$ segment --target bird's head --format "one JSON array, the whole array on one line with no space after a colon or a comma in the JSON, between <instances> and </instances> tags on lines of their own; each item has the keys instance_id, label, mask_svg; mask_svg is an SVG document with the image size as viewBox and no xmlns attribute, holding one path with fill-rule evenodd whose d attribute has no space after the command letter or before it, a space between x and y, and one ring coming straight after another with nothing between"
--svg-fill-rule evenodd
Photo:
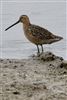
<instances>
[{"instance_id":1,"label":"bird's head","mask_svg":"<svg viewBox=\"0 0 67 100\"><path fill-rule=\"evenodd\" d=\"M25 23L29 22L29 17L26 15L21 15L19 19L19 20L21 23Z\"/></svg>"},{"instance_id":2,"label":"bird's head","mask_svg":"<svg viewBox=\"0 0 67 100\"><path fill-rule=\"evenodd\" d=\"M21 22L22 23L28 25L30 24L29 17L26 15L21 15L18 21L13 24L4 30L6 31L15 25Z\"/></svg>"}]
</instances>

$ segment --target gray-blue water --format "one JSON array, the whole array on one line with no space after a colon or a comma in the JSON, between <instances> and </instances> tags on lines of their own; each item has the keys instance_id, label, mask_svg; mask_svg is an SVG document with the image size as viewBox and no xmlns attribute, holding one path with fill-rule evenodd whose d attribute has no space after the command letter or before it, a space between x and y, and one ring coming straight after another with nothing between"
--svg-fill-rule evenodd
<instances>
[{"instance_id":1,"label":"gray-blue water","mask_svg":"<svg viewBox=\"0 0 67 100\"><path fill-rule=\"evenodd\" d=\"M5 32L4 30L9 26L15 22L19 19L20 15L24 15L25 14L29 16L31 23L41 26L47 29L53 33L57 35L62 36L64 39L60 41L50 45L44 45L44 51L50 51L57 55L61 56L66 59L67 58L66 55L66 3L64 2L24 2L26 3L22 2L3 2L2 5L2 13L1 11L0 15L2 15L2 17L1 21L2 25L0 24L2 27L2 29L0 33L1 38L0 41L1 39L0 46L0 58L19 58L17 59L23 58L27 58L33 54L36 54L37 50L36 46L28 41L25 37L24 34L22 26L22 24L20 23L9 30Z\"/></svg>"}]
</instances>

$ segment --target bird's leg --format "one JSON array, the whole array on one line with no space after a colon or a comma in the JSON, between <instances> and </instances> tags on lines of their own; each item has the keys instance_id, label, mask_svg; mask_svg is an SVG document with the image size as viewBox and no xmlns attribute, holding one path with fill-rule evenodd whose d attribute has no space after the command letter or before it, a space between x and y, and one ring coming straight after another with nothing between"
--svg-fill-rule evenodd
<instances>
[{"instance_id":1,"label":"bird's leg","mask_svg":"<svg viewBox=\"0 0 67 100\"><path fill-rule=\"evenodd\" d=\"M42 54L44 50L43 49L43 44L42 46L41 44Z\"/></svg>"},{"instance_id":2,"label":"bird's leg","mask_svg":"<svg viewBox=\"0 0 67 100\"><path fill-rule=\"evenodd\" d=\"M37 54L39 55L40 53L38 45L37 46L37 50L38 50Z\"/></svg>"}]
</instances>

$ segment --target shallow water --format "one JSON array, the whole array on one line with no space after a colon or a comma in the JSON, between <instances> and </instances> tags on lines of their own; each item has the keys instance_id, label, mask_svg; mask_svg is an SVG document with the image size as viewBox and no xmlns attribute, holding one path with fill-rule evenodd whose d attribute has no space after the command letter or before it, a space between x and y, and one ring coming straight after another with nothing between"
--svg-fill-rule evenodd
<instances>
[{"instance_id":1,"label":"shallow water","mask_svg":"<svg viewBox=\"0 0 67 100\"><path fill-rule=\"evenodd\" d=\"M28 41L25 37L23 32L21 23L19 23L19 24L15 26L11 29L5 32L4 30L9 26L18 20L19 16L22 15L26 14L27 15L30 17L30 21L34 24L39 25L45 28L46 28L55 34L63 37L64 38L63 40L53 44L49 45L44 45L44 51L49 51L53 52L53 53L58 55L61 56L66 59L66 3L64 2L52 2L34 3L36 2L32 3L32 2L27 3L19 2L20 3L16 2L3 2L2 5L3 5L2 14L2 33L0 32L1 37L0 48L1 53L0 56L2 58L19 58L17 59L23 58L27 58L33 54L36 54L37 50L36 46ZM0 14L1 16L1 12Z\"/></svg>"}]
</instances>

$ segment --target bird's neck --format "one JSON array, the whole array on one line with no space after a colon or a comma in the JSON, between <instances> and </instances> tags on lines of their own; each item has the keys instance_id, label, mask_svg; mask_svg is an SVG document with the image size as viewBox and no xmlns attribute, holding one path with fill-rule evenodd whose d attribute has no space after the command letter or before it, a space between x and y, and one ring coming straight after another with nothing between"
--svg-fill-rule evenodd
<instances>
[{"instance_id":1,"label":"bird's neck","mask_svg":"<svg viewBox=\"0 0 67 100\"><path fill-rule=\"evenodd\" d=\"M27 17L27 19L23 20L23 26L27 26L26 27L30 25L30 21Z\"/></svg>"},{"instance_id":2,"label":"bird's neck","mask_svg":"<svg viewBox=\"0 0 67 100\"><path fill-rule=\"evenodd\" d=\"M23 26L24 30L27 30L30 25L30 22L25 22L27 23L23 23Z\"/></svg>"}]
</instances>

